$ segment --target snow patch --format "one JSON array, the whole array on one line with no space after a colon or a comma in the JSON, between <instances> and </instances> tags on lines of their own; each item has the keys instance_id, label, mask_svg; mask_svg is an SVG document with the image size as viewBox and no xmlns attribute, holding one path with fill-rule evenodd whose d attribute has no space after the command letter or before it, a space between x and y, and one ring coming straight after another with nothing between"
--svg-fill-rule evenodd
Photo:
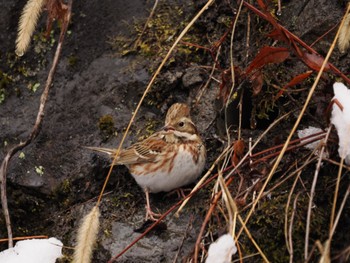
<instances>
[{"instance_id":1,"label":"snow patch","mask_svg":"<svg viewBox=\"0 0 350 263\"><path fill-rule=\"evenodd\" d=\"M234 240L230 234L225 234L219 238L213 243L210 246L208 252L208 256L206 260L206 263L230 263L231 261L232 255L236 253L237 251Z\"/></svg>"},{"instance_id":2,"label":"snow patch","mask_svg":"<svg viewBox=\"0 0 350 263\"><path fill-rule=\"evenodd\" d=\"M344 159L346 164L350 166L350 91L343 83L336 82L333 86L335 97L334 95L333 100L337 99L339 103L343 106L343 110L335 103L333 104L332 109L331 123L334 125L337 131L339 139L339 145L338 152L340 157Z\"/></svg>"},{"instance_id":3,"label":"snow patch","mask_svg":"<svg viewBox=\"0 0 350 263\"><path fill-rule=\"evenodd\" d=\"M51 238L47 239L34 239L19 241L16 243L15 247L0 252L0 262L13 263L24 263L22 262L31 263L55 263L57 258L62 257L62 247L63 245L61 241L55 238Z\"/></svg>"},{"instance_id":4,"label":"snow patch","mask_svg":"<svg viewBox=\"0 0 350 263\"><path fill-rule=\"evenodd\" d=\"M323 130L319 128L311 126L308 126L310 127L300 130L297 131L297 134L300 140L306 137L311 136L318 133L323 132ZM304 145L305 148L313 151L314 150L318 147L322 139ZM311 137L310 138L302 140L302 143L305 143L314 139L315 138ZM323 154L323 157L328 158L329 156L328 152L325 150ZM319 149L315 151L315 155L318 156L320 155L320 151Z\"/></svg>"}]
</instances>

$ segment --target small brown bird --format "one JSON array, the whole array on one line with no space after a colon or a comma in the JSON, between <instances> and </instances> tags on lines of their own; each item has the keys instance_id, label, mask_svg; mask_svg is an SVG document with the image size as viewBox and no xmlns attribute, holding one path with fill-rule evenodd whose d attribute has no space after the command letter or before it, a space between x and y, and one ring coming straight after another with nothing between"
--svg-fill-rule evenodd
<instances>
[{"instance_id":1,"label":"small brown bird","mask_svg":"<svg viewBox=\"0 0 350 263\"><path fill-rule=\"evenodd\" d=\"M144 191L146 195L146 219L156 220L159 215L153 212L150 207L149 197L149 193L157 193L163 191L168 192L191 183L197 179L204 169L206 158L206 150L196 127L190 117L190 109L186 104L176 103L171 106L167 113L165 121L165 127L152 135L143 141L138 142L127 148L122 150L116 160L116 164L126 166L138 184ZM106 153L113 157L117 153L115 149L92 147L87 148Z\"/></svg>"}]
</instances>

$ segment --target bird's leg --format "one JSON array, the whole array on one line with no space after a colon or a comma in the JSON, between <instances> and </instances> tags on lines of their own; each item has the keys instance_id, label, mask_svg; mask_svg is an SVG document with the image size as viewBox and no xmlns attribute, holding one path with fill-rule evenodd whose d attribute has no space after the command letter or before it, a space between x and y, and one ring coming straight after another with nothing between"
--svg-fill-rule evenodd
<instances>
[{"instance_id":1,"label":"bird's leg","mask_svg":"<svg viewBox=\"0 0 350 263\"><path fill-rule=\"evenodd\" d=\"M178 188L174 190L173 190L165 195L167 197L168 197L176 193L178 198L180 199L183 198L183 200L186 196L185 192L191 193L190 192L193 190L189 188L185 189L180 187L181 188Z\"/></svg>"},{"instance_id":2,"label":"bird's leg","mask_svg":"<svg viewBox=\"0 0 350 263\"><path fill-rule=\"evenodd\" d=\"M146 218L145 216L146 221L149 219L153 221L157 221L157 217L159 217L162 215L160 214L155 213L151 210L149 197L149 193L148 189L145 189L146 201Z\"/></svg>"}]
</instances>

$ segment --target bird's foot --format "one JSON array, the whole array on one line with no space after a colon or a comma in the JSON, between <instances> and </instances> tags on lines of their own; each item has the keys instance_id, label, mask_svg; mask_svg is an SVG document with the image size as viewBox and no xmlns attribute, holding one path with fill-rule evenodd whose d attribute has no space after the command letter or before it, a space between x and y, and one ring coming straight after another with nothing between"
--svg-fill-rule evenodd
<instances>
[{"instance_id":1,"label":"bird's foot","mask_svg":"<svg viewBox=\"0 0 350 263\"><path fill-rule=\"evenodd\" d=\"M162 215L163 214L155 213L151 210L151 208L146 205L146 214L145 218L146 222L148 220L157 221Z\"/></svg>"}]
</instances>

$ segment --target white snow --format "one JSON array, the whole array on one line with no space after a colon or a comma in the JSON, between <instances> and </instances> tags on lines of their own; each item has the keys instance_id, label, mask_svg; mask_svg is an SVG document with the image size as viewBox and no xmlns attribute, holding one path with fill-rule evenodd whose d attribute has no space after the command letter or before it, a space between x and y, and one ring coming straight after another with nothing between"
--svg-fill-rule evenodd
<instances>
[{"instance_id":1,"label":"white snow","mask_svg":"<svg viewBox=\"0 0 350 263\"><path fill-rule=\"evenodd\" d=\"M333 86L335 96L332 100L337 99L339 103L344 107L342 111L336 103L333 104L331 122L335 127L338 133L339 141L339 145L338 152L340 157L345 159L346 164L350 165L350 91L343 83L336 82Z\"/></svg>"},{"instance_id":2,"label":"white snow","mask_svg":"<svg viewBox=\"0 0 350 263\"><path fill-rule=\"evenodd\" d=\"M297 131L298 137L301 139L308 136L324 131L322 129L311 126L308 126L310 127L300 130ZM304 145L304 147L310 150L314 150L317 147L320 142L320 140L317 140L317 141ZM303 141L301 142L308 142L306 141L311 140L313 139L312 137Z\"/></svg>"},{"instance_id":3,"label":"white snow","mask_svg":"<svg viewBox=\"0 0 350 263\"><path fill-rule=\"evenodd\" d=\"M0 252L0 262L9 263L55 263L56 259L62 256L62 247L63 245L61 241L55 238L50 238L48 239L34 239L19 241L16 243L15 247Z\"/></svg>"},{"instance_id":4,"label":"white snow","mask_svg":"<svg viewBox=\"0 0 350 263\"><path fill-rule=\"evenodd\" d=\"M208 256L206 260L206 263L230 263L232 255L236 253L237 251L234 240L230 234L225 234L219 238L213 243L210 246L208 252Z\"/></svg>"},{"instance_id":5,"label":"white snow","mask_svg":"<svg viewBox=\"0 0 350 263\"><path fill-rule=\"evenodd\" d=\"M305 137L310 136L317 133L323 132L323 130L319 128L311 126L307 127L309 128L305 128L297 131L297 136L298 134L299 139L303 139ZM304 147L310 150L312 150L316 149L319 145L322 139L318 140L308 144L305 144ZM310 138L302 140L302 144L303 143L310 141L314 139L315 138L311 137ZM322 156L328 158L329 156L328 152L325 150ZM320 150L316 150L315 153L316 156L319 156L320 152Z\"/></svg>"}]
</instances>

